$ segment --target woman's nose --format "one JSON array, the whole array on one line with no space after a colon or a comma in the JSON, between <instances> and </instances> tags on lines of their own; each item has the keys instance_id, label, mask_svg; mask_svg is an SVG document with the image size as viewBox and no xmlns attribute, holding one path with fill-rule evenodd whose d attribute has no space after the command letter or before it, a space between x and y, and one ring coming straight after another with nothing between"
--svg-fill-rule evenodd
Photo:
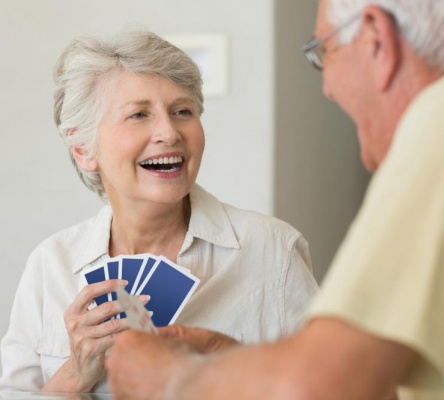
<instances>
[{"instance_id":1,"label":"woman's nose","mask_svg":"<svg viewBox=\"0 0 444 400\"><path fill-rule=\"evenodd\" d=\"M154 130L152 134L152 141L156 143L164 143L170 146L174 145L178 141L180 140L180 134L174 122L169 115L158 115L155 122L154 126Z\"/></svg>"}]
</instances>

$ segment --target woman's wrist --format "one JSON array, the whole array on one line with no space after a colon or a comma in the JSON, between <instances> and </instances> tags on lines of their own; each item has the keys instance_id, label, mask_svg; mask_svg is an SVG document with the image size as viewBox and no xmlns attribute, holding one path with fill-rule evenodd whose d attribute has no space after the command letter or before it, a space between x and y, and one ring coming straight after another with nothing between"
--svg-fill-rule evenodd
<instances>
[{"instance_id":1,"label":"woman's wrist","mask_svg":"<svg viewBox=\"0 0 444 400\"><path fill-rule=\"evenodd\" d=\"M80 393L85 392L90 392L94 384L90 382L86 382L83 375L72 365L71 359L68 359L41 389L42 392Z\"/></svg>"}]
</instances>

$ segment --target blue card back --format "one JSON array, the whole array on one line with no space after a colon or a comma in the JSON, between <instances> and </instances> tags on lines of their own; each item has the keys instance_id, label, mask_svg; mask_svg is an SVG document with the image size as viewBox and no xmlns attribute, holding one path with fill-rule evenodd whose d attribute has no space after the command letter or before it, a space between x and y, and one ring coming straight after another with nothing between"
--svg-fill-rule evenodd
<instances>
[{"instance_id":1,"label":"blue card back","mask_svg":"<svg viewBox=\"0 0 444 400\"><path fill-rule=\"evenodd\" d=\"M135 286L132 291L132 294L142 294L141 290L145 280L152 268L157 260L157 259L149 255L144 266L140 269L139 274L134 285Z\"/></svg>"},{"instance_id":2,"label":"blue card back","mask_svg":"<svg viewBox=\"0 0 444 400\"><path fill-rule=\"evenodd\" d=\"M84 274L85 278L89 285L90 284L105 281L106 279L104 267L103 266L98 268ZM97 305L99 305L103 303L108 301L108 296L109 295L105 294L95 298L95 301Z\"/></svg>"},{"instance_id":3,"label":"blue card back","mask_svg":"<svg viewBox=\"0 0 444 400\"><path fill-rule=\"evenodd\" d=\"M107 262L108 274L109 279L119 279L119 261L117 260ZM116 292L111 292L109 298L110 302L111 301L117 300L117 296Z\"/></svg>"},{"instance_id":4,"label":"blue card back","mask_svg":"<svg viewBox=\"0 0 444 400\"><path fill-rule=\"evenodd\" d=\"M132 293L134 284L135 283L141 267L144 261L144 258L129 258L123 257L121 261L121 279L128 281L128 285L124 288L128 293Z\"/></svg>"},{"instance_id":5,"label":"blue card back","mask_svg":"<svg viewBox=\"0 0 444 400\"><path fill-rule=\"evenodd\" d=\"M173 322L181 310L185 302L192 293L192 291L198 282L198 279L185 274L173 267L163 260L161 260L140 293L152 296L146 308L153 313L152 320L155 326L160 327L165 326Z\"/></svg>"}]
</instances>

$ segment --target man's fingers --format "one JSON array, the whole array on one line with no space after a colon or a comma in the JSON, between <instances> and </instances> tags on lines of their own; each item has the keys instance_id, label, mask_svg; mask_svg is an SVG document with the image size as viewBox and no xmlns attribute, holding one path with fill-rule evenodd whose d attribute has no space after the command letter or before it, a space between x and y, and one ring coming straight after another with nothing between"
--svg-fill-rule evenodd
<instances>
[{"instance_id":1,"label":"man's fingers","mask_svg":"<svg viewBox=\"0 0 444 400\"><path fill-rule=\"evenodd\" d=\"M196 327L188 327L177 325L170 326L159 328L159 335L168 338L177 338L180 342L185 343L194 350L201 353L208 353L228 348L240 343L234 339L221 333Z\"/></svg>"},{"instance_id":2,"label":"man's fingers","mask_svg":"<svg viewBox=\"0 0 444 400\"><path fill-rule=\"evenodd\" d=\"M167 326L158 328L159 335L166 337L183 337L187 335L188 329L180 325L171 325Z\"/></svg>"}]
</instances>

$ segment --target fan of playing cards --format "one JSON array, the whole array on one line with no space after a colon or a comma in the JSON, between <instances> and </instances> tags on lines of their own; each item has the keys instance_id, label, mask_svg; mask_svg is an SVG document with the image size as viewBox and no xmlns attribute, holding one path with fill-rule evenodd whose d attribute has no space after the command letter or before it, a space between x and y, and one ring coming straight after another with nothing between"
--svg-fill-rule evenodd
<instances>
[{"instance_id":1,"label":"fan of playing cards","mask_svg":"<svg viewBox=\"0 0 444 400\"><path fill-rule=\"evenodd\" d=\"M162 256L154 256L150 254L140 254L142 255L120 256L106 260L103 264L86 269L82 273L83 284L91 284L110 279L120 279L128 281L125 291L134 296L143 294L151 297L146 307L152 314L152 321L155 326L159 327L168 325L174 322L193 293L199 283L199 279L191 274L189 270L176 264ZM96 305L117 299L116 291L95 298ZM127 316L123 313L114 318L123 318Z\"/></svg>"}]
</instances>

